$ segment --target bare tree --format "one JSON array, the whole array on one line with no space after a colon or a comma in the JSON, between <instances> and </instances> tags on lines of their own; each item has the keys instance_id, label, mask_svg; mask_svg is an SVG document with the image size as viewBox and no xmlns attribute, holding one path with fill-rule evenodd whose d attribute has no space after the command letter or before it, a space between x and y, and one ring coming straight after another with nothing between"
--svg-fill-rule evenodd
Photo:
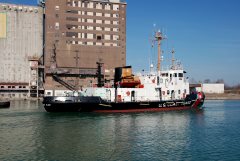
<instances>
[{"instance_id":1,"label":"bare tree","mask_svg":"<svg viewBox=\"0 0 240 161\"><path fill-rule=\"evenodd\" d=\"M224 85L224 80L223 79L219 79L215 82L218 83L223 83Z\"/></svg>"},{"instance_id":2,"label":"bare tree","mask_svg":"<svg viewBox=\"0 0 240 161\"><path fill-rule=\"evenodd\" d=\"M204 83L211 83L211 80L210 79L206 79L205 78Z\"/></svg>"}]
</instances>

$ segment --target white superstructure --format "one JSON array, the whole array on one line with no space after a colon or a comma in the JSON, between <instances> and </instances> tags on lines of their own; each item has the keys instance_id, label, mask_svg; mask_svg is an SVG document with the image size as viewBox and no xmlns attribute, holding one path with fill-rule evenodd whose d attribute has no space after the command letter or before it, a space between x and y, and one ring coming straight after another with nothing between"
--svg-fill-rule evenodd
<instances>
[{"instance_id":1,"label":"white superstructure","mask_svg":"<svg viewBox=\"0 0 240 161\"><path fill-rule=\"evenodd\" d=\"M161 74L142 75L138 76L142 85L138 88L96 88L95 87L85 88L80 91L81 95L88 96L99 96L103 99L112 102L116 101L123 102L138 101L136 102L145 101L149 101L172 100L179 100L184 99L189 92L189 84L188 79L185 78L185 72L181 69L175 70L171 69L166 71L162 71ZM55 91L54 93L51 91L46 91L45 95L50 96L59 96L74 95L74 93L70 91ZM115 90L117 91L115 96Z\"/></svg>"}]
</instances>

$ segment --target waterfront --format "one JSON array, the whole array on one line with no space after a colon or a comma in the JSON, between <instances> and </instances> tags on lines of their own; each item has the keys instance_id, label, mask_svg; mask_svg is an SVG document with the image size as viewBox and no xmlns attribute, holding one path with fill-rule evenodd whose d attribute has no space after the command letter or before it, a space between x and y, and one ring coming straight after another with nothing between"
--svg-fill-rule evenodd
<instances>
[{"instance_id":1,"label":"waterfront","mask_svg":"<svg viewBox=\"0 0 240 161\"><path fill-rule=\"evenodd\" d=\"M45 112L40 101L13 101L10 109L0 109L0 160L139 160L238 160L240 157L240 116L240 101L206 101L205 105L206 109L202 112L187 111L146 113L116 114L75 113L49 113Z\"/></svg>"}]
</instances>

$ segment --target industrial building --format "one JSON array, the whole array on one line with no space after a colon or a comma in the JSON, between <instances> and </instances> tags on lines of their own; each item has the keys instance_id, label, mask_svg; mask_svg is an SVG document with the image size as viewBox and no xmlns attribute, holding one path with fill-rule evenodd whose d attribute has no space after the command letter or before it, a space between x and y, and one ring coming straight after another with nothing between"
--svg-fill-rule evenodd
<instances>
[{"instance_id":1,"label":"industrial building","mask_svg":"<svg viewBox=\"0 0 240 161\"><path fill-rule=\"evenodd\" d=\"M41 7L0 3L0 52L1 56L0 63L0 98L19 98L38 97L43 91L43 85L41 77L39 77L43 71L42 60L43 62L43 10Z\"/></svg>"},{"instance_id":2,"label":"industrial building","mask_svg":"<svg viewBox=\"0 0 240 161\"><path fill-rule=\"evenodd\" d=\"M126 65L126 3L121 0L46 0L42 2L45 6L45 48L44 52L45 74L45 90L62 90L66 89L79 90L81 87L92 86L96 85L97 79L97 62L99 62L101 66L101 73L106 82L110 82L113 79L115 67L121 67Z\"/></svg>"},{"instance_id":3,"label":"industrial building","mask_svg":"<svg viewBox=\"0 0 240 161\"><path fill-rule=\"evenodd\" d=\"M190 89L195 89L200 92L201 91L207 94L223 94L224 92L224 84L222 83L204 83L202 84L190 84Z\"/></svg>"},{"instance_id":4,"label":"industrial building","mask_svg":"<svg viewBox=\"0 0 240 161\"><path fill-rule=\"evenodd\" d=\"M223 94L224 92L224 84L222 83L205 83L203 84L202 85L202 91L209 94L215 93L214 94L218 93L216 94Z\"/></svg>"}]
</instances>

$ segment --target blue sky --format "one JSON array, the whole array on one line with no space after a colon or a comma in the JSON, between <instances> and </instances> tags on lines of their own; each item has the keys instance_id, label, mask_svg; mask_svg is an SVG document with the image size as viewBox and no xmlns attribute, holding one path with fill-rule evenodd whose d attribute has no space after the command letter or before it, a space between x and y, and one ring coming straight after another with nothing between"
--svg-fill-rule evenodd
<instances>
[{"instance_id":1,"label":"blue sky","mask_svg":"<svg viewBox=\"0 0 240 161\"><path fill-rule=\"evenodd\" d=\"M234 85L240 83L240 5L240 0L157 0L139 1L127 0L127 65L132 65L135 71L148 70L149 64L149 58L152 58L152 62L156 62L157 57L155 48L151 48L150 38L154 30L154 24L156 24L155 29L161 29L167 38L162 44L164 52L163 54L165 62L170 61L170 52L173 47L176 52L176 58L181 61L188 73L188 76L198 81L203 81L207 79L214 81L218 79L224 79L227 84ZM0 0L0 2L11 3L36 5L37 0Z\"/></svg>"}]
</instances>

